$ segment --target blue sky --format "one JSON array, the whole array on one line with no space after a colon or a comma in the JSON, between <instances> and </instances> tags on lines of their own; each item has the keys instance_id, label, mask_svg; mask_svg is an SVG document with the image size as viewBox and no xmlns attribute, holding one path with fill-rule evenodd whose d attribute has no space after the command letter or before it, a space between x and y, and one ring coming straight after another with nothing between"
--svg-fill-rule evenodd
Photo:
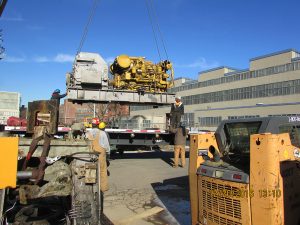
<instances>
[{"instance_id":1,"label":"blue sky","mask_svg":"<svg viewBox=\"0 0 300 225\"><path fill-rule=\"evenodd\" d=\"M298 23L300 1L294 0L264 0L152 0L169 56L175 67L175 77L188 77L196 79L199 71L225 65L236 68L245 69L249 67L249 59L258 56L290 48L300 49L300 31ZM48 99L54 89L59 88L65 92L65 73L72 69L72 62L76 53L92 5L94 0L60 0L44 1L40 0L18 1L9 0L0 20L0 27L4 40L3 44L6 49L5 58L0 61L0 91L16 91L22 94L22 104L26 105L28 101L40 99ZM90 26L82 51L87 51L100 53L104 59L110 61L118 55L123 54L134 56L144 56L157 63L159 59L149 19L145 1L100 0L93 21ZM160 46L162 54L164 49Z\"/></svg>"}]
</instances>

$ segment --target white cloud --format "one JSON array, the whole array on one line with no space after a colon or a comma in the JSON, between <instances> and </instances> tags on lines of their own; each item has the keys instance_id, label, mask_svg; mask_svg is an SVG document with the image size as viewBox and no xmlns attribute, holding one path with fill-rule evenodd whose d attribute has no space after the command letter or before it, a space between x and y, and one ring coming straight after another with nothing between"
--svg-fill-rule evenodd
<instances>
[{"instance_id":1,"label":"white cloud","mask_svg":"<svg viewBox=\"0 0 300 225\"><path fill-rule=\"evenodd\" d=\"M217 62L209 62L204 58L202 57L198 59L191 63L187 64L176 64L173 66L180 68L196 68L202 70L204 70L217 67L219 66L219 63Z\"/></svg>"},{"instance_id":2,"label":"white cloud","mask_svg":"<svg viewBox=\"0 0 300 225\"><path fill-rule=\"evenodd\" d=\"M20 57L8 56L4 54L3 58L3 62L7 62L14 63L24 62L25 61L25 57L23 56Z\"/></svg>"},{"instance_id":3,"label":"white cloud","mask_svg":"<svg viewBox=\"0 0 300 225\"><path fill-rule=\"evenodd\" d=\"M74 62L75 56L67 54L58 54L54 57L53 61L56 62L60 63L69 62Z\"/></svg>"},{"instance_id":4,"label":"white cloud","mask_svg":"<svg viewBox=\"0 0 300 225\"><path fill-rule=\"evenodd\" d=\"M53 57L41 56L36 56L30 59L26 59L26 57L24 56L20 57L10 56L4 55L3 60L3 62L10 62L14 63L25 62L45 63L53 62L58 63L73 62L74 60L74 56L67 54L57 54L57 55Z\"/></svg>"},{"instance_id":5,"label":"white cloud","mask_svg":"<svg viewBox=\"0 0 300 225\"><path fill-rule=\"evenodd\" d=\"M39 57L35 57L33 60L34 62L41 63L49 62L50 61L49 58L42 56L37 56Z\"/></svg>"},{"instance_id":6,"label":"white cloud","mask_svg":"<svg viewBox=\"0 0 300 225\"><path fill-rule=\"evenodd\" d=\"M67 54L62 54L60 53L53 57L41 56L34 57L33 60L34 62L41 63L54 62L58 63L73 62L74 60L74 56Z\"/></svg>"}]
</instances>

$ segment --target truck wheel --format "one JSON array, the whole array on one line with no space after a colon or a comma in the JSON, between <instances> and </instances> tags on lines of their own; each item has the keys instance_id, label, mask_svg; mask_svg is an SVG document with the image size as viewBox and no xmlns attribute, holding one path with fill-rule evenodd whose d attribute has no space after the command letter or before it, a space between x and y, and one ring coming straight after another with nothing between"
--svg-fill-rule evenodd
<instances>
[{"instance_id":1,"label":"truck wheel","mask_svg":"<svg viewBox=\"0 0 300 225\"><path fill-rule=\"evenodd\" d=\"M97 225L101 224L100 218L102 206L101 204L103 196L101 195L100 190L99 179L97 178L98 174L98 162L93 163L77 160L73 160L71 167L72 171L73 188L72 193L72 208L69 213L71 218L73 219L73 223L77 225L93 224ZM96 179L96 182L88 181L85 174L93 174ZM97 170L88 171L84 168L93 168ZM87 158L83 158L88 160L88 155ZM89 175L88 179L91 177Z\"/></svg>"}]
</instances>

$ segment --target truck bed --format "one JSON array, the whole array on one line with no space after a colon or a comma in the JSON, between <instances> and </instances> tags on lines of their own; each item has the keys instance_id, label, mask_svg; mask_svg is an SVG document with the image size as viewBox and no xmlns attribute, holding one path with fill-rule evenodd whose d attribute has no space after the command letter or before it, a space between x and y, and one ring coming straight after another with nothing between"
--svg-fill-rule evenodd
<instances>
[{"instance_id":1,"label":"truck bed","mask_svg":"<svg viewBox=\"0 0 300 225\"><path fill-rule=\"evenodd\" d=\"M109 89L80 89L72 87L68 87L67 93L67 97L70 101L75 102L90 102L109 103L113 102L124 103L136 104L149 105L168 105L172 104L175 100L175 94L167 93L155 93L143 92L145 93L134 91L119 90Z\"/></svg>"}]
</instances>

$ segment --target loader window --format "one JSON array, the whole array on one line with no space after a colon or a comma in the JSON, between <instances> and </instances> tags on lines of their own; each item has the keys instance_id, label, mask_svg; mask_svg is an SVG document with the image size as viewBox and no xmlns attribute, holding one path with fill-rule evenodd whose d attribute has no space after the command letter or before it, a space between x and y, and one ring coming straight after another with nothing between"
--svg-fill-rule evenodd
<instances>
[{"instance_id":1,"label":"loader window","mask_svg":"<svg viewBox=\"0 0 300 225\"><path fill-rule=\"evenodd\" d=\"M261 125L261 122L241 122L239 123L231 123L225 124L226 146L226 154L230 160L230 161L237 162L242 161L242 159L249 159L250 155L250 135L258 133L259 129Z\"/></svg>"},{"instance_id":2,"label":"loader window","mask_svg":"<svg viewBox=\"0 0 300 225\"><path fill-rule=\"evenodd\" d=\"M289 133L289 134L291 141L292 145L299 147L300 147L300 126L285 125L281 125L280 127L279 125L279 133Z\"/></svg>"}]
</instances>

